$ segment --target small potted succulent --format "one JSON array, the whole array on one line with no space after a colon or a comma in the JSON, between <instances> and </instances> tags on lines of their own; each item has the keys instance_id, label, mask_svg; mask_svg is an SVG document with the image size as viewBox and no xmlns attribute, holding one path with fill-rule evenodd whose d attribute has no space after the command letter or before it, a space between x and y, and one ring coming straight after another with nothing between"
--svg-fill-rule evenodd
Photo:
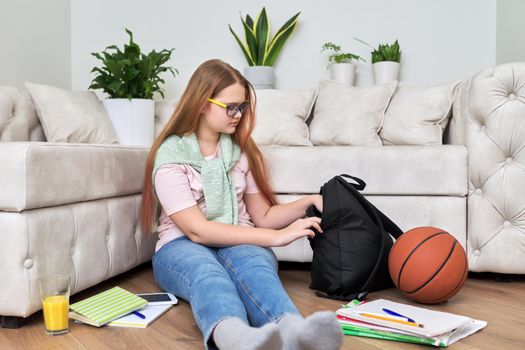
<instances>
[{"instance_id":1,"label":"small potted succulent","mask_svg":"<svg viewBox=\"0 0 525 350\"><path fill-rule=\"evenodd\" d=\"M364 62L366 61L358 55L348 52L341 52L341 47L331 42L327 42L322 47L322 52L326 51L333 52L328 58L331 77L330 78L348 86L353 86L355 81L355 77L356 65L353 63L360 60Z\"/></svg>"},{"instance_id":2,"label":"small potted succulent","mask_svg":"<svg viewBox=\"0 0 525 350\"><path fill-rule=\"evenodd\" d=\"M401 52L397 38L393 44L379 44L376 49L367 43L359 39L355 38L355 39L372 48L371 57L374 75L374 77L376 84L398 80L400 67Z\"/></svg>"},{"instance_id":3,"label":"small potted succulent","mask_svg":"<svg viewBox=\"0 0 525 350\"><path fill-rule=\"evenodd\" d=\"M241 15L245 36L245 42L241 41L230 25L229 26L230 31L239 45L247 61L248 65L244 70L244 75L256 89L271 89L274 85L274 67L275 61L280 53L283 46L294 30L300 12L291 17L277 32L272 39L270 35L270 23L264 6L255 21L248 14L244 20Z\"/></svg>"},{"instance_id":4,"label":"small potted succulent","mask_svg":"<svg viewBox=\"0 0 525 350\"><path fill-rule=\"evenodd\" d=\"M163 90L159 86L166 82L159 76L163 73L168 72L174 76L178 72L175 68L164 66L170 60L173 49L164 49L158 52L154 50L147 54L142 53L140 47L133 40L133 35L131 31L125 29L129 36L129 44L125 45L123 51L114 45L106 47L105 51L91 54L102 62L102 66L93 68L91 72L95 74L89 89L101 89L110 97L103 101L120 143L130 145L138 145L150 147L154 139L154 107L153 94L158 93L164 98Z\"/></svg>"}]
</instances>

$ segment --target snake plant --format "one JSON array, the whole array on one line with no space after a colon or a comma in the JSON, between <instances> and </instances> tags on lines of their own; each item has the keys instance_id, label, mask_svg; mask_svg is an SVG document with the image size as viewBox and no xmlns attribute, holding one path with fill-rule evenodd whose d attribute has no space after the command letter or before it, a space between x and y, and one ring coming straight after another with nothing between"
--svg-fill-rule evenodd
<instances>
[{"instance_id":1,"label":"snake plant","mask_svg":"<svg viewBox=\"0 0 525 350\"><path fill-rule=\"evenodd\" d=\"M241 14L241 19L245 34L245 43L238 36L229 24L230 31L235 38L248 62L249 66L273 66L282 48L286 41L292 33L296 25L300 12L296 14L285 23L277 32L273 38L270 38L270 23L264 6L255 21L248 14L244 20Z\"/></svg>"}]
</instances>

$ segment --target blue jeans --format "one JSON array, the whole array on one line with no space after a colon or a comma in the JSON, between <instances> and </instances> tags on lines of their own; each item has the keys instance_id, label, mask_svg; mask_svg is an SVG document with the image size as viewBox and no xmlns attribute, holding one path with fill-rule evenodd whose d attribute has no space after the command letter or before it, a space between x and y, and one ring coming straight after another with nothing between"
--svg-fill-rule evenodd
<instances>
[{"instance_id":1,"label":"blue jeans","mask_svg":"<svg viewBox=\"0 0 525 350\"><path fill-rule=\"evenodd\" d=\"M277 273L277 259L270 249L252 245L239 245L220 248L210 247L195 243L184 236L167 243L156 252L153 258L153 269L156 282L163 289L190 303L195 320L203 335L205 346L214 346L211 336L214 327L223 319L229 317L238 317L255 328L276 320L287 314L299 314L299 312L285 291Z\"/></svg>"}]
</instances>

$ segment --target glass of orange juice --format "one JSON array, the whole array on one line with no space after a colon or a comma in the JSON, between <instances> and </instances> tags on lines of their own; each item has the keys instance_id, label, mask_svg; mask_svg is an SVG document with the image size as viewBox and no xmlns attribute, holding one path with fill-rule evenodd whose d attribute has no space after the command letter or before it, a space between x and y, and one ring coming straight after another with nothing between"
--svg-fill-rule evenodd
<instances>
[{"instance_id":1,"label":"glass of orange juice","mask_svg":"<svg viewBox=\"0 0 525 350\"><path fill-rule=\"evenodd\" d=\"M68 315L69 307L70 285L70 277L67 275L52 275L39 279L40 292L43 308L44 321L47 335L56 335L63 334L68 332Z\"/></svg>"}]
</instances>

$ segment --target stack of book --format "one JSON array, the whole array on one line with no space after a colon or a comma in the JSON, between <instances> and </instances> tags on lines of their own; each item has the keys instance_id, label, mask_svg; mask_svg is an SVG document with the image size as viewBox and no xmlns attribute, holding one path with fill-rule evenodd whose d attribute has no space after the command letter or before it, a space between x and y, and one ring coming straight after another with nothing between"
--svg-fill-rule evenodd
<instances>
[{"instance_id":1,"label":"stack of book","mask_svg":"<svg viewBox=\"0 0 525 350\"><path fill-rule=\"evenodd\" d=\"M352 301L335 312L337 316L344 334L389 340L445 347L485 327L487 323L467 317L444 312L436 311L381 299L369 302Z\"/></svg>"},{"instance_id":2,"label":"stack of book","mask_svg":"<svg viewBox=\"0 0 525 350\"><path fill-rule=\"evenodd\" d=\"M160 294L168 294L166 293L150 293L142 294L144 298L134 294L120 287L114 287L110 289L78 302L70 305L69 318L74 319L78 323L83 323L94 326L99 327L106 325L112 326L145 328L177 303L177 299L172 295L168 301L164 300L158 301L154 298ZM148 302L145 298L153 299L150 306Z\"/></svg>"}]
</instances>

